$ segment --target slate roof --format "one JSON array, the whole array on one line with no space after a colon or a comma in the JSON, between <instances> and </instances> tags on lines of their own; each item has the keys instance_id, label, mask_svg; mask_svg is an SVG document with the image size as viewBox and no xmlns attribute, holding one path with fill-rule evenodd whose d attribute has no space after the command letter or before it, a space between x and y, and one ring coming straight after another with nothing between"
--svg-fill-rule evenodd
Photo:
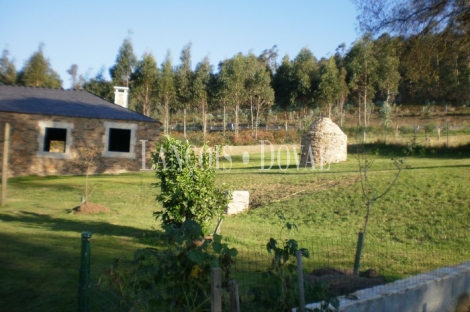
<instances>
[{"instance_id":1,"label":"slate roof","mask_svg":"<svg viewBox=\"0 0 470 312\"><path fill-rule=\"evenodd\" d=\"M0 112L7 112L59 116L91 118L133 121L156 122L156 120L132 111L119 105L107 101L85 90L70 90L46 88L27 87L17 86L4 86L0 85Z\"/></svg>"}]
</instances>

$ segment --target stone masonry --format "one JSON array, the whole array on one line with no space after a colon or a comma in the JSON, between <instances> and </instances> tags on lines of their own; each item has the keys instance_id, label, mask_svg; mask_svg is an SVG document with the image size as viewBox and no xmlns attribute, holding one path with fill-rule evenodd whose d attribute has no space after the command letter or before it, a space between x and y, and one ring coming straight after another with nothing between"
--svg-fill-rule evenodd
<instances>
[{"instance_id":1,"label":"stone masonry","mask_svg":"<svg viewBox=\"0 0 470 312\"><path fill-rule=\"evenodd\" d=\"M158 138L159 132L159 122L132 121L128 120L111 120L92 118L69 117L19 113L0 112L0 158L3 158L3 143L5 127L5 123L9 122L11 129L9 152L9 176L40 175L86 174L84 170L80 165L80 159L82 159L80 146L87 147L94 146L99 152L99 156L95 163L96 165L90 168L91 174L104 173L118 173L130 171L139 171L142 167L142 144L146 144L146 167L150 168L150 152L155 150L155 142ZM67 158L54 158L38 155L40 148L40 121L65 123L72 124L70 152ZM135 129L135 139L132 144L135 156L126 158L116 157L104 157L101 152L105 149L105 122L112 122L125 125L130 123ZM142 143L141 140L148 140Z\"/></svg>"},{"instance_id":2,"label":"stone masonry","mask_svg":"<svg viewBox=\"0 0 470 312\"><path fill-rule=\"evenodd\" d=\"M328 118L324 117L318 119L311 125L306 133L301 137L301 147L300 166L321 166L327 164L342 162L347 160L347 137L338 126Z\"/></svg>"}]
</instances>

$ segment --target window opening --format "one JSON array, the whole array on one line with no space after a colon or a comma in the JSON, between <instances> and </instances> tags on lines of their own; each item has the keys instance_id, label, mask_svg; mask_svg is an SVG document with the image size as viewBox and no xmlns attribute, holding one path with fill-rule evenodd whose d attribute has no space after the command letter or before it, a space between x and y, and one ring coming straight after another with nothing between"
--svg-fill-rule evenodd
<instances>
[{"instance_id":1,"label":"window opening","mask_svg":"<svg viewBox=\"0 0 470 312\"><path fill-rule=\"evenodd\" d=\"M44 152L65 153L66 147L67 129L63 128L49 128L45 127L44 146Z\"/></svg>"}]
</instances>

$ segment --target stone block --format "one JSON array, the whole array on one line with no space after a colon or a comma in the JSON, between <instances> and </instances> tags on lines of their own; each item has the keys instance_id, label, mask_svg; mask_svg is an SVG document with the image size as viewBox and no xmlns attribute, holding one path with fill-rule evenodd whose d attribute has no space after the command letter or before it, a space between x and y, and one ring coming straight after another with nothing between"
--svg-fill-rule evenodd
<instances>
[{"instance_id":1,"label":"stone block","mask_svg":"<svg viewBox=\"0 0 470 312\"><path fill-rule=\"evenodd\" d=\"M249 191L243 191L237 190L239 191L233 191L232 198L228 205L226 213L229 215L236 214L248 209L249 207Z\"/></svg>"}]
</instances>

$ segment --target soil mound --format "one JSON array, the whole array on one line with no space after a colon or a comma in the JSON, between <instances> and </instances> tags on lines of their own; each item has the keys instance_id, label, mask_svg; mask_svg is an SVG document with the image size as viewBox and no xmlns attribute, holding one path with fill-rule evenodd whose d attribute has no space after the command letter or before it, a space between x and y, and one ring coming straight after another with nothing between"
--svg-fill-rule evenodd
<instances>
[{"instance_id":1,"label":"soil mound","mask_svg":"<svg viewBox=\"0 0 470 312\"><path fill-rule=\"evenodd\" d=\"M91 213L108 212L111 210L110 209L102 205L93 203L86 203L76 207L73 209L74 213Z\"/></svg>"},{"instance_id":2,"label":"soil mound","mask_svg":"<svg viewBox=\"0 0 470 312\"><path fill-rule=\"evenodd\" d=\"M305 280L310 283L320 283L327 286L327 292L329 296L337 296L346 295L355 292L355 291L372 287L385 284L386 282L385 278L379 275L375 269L369 269L360 273L360 276L356 276L352 275L352 270L343 270L332 268L321 268L312 271L311 273L305 276Z\"/></svg>"}]
</instances>

